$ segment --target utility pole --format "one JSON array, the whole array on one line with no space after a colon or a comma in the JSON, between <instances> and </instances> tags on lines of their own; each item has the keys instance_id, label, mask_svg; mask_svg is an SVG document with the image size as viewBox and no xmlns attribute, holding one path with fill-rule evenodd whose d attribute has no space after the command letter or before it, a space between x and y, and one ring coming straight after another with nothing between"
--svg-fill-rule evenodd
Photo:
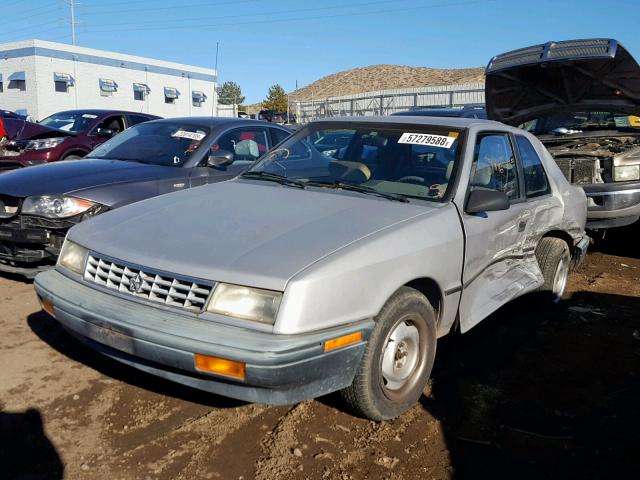
<instances>
[{"instance_id":1,"label":"utility pole","mask_svg":"<svg viewBox=\"0 0 640 480\"><path fill-rule=\"evenodd\" d=\"M71 27L72 41L72 45L76 46L76 33L75 29L76 25L75 14L75 0L69 0L70 9Z\"/></svg>"},{"instance_id":2,"label":"utility pole","mask_svg":"<svg viewBox=\"0 0 640 480\"><path fill-rule=\"evenodd\" d=\"M218 60L219 46L219 42L216 42L215 67L214 68L215 73L214 88L213 94L212 111L212 117L216 116L217 114L218 105L219 101L218 96L218 80L219 76L218 71Z\"/></svg>"}]
</instances>

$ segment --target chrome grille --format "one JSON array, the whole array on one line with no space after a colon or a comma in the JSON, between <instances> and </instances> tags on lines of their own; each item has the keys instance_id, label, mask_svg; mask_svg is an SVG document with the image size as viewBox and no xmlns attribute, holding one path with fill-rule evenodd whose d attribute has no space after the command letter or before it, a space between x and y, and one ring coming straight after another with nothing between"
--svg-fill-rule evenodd
<instances>
[{"instance_id":1,"label":"chrome grille","mask_svg":"<svg viewBox=\"0 0 640 480\"><path fill-rule=\"evenodd\" d=\"M92 253L88 258L83 278L87 281L116 291L143 299L196 312L203 311L215 284L205 282L201 280L184 277L177 277L173 275L135 266L127 265L125 263L99 257Z\"/></svg>"}]
</instances>

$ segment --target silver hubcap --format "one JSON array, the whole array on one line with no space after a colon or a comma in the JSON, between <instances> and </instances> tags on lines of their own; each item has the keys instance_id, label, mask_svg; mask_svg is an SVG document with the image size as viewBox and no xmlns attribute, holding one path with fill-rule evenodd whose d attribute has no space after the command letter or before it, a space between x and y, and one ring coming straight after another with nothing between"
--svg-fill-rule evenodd
<instances>
[{"instance_id":1,"label":"silver hubcap","mask_svg":"<svg viewBox=\"0 0 640 480\"><path fill-rule=\"evenodd\" d=\"M567 280L569 271L567 258L563 256L560 260L557 267L554 278L552 290L554 296L558 301L564 293L567 284Z\"/></svg>"},{"instance_id":2,"label":"silver hubcap","mask_svg":"<svg viewBox=\"0 0 640 480\"><path fill-rule=\"evenodd\" d=\"M387 339L383 353L382 364L382 374L385 387L390 390L398 390L408 381L417 366L419 358L419 332L417 328L408 322L400 322L390 333Z\"/></svg>"}]
</instances>

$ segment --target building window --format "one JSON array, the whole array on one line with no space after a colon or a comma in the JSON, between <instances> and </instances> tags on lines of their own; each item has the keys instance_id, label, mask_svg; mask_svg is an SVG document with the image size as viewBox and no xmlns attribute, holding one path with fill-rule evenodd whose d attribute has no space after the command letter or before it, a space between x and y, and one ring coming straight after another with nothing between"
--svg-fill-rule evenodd
<instances>
[{"instance_id":1,"label":"building window","mask_svg":"<svg viewBox=\"0 0 640 480\"><path fill-rule=\"evenodd\" d=\"M204 92L200 91L192 91L192 98L193 106L196 107L201 107L207 98L206 94Z\"/></svg>"},{"instance_id":2,"label":"building window","mask_svg":"<svg viewBox=\"0 0 640 480\"><path fill-rule=\"evenodd\" d=\"M0 74L0 92L3 92L4 90L4 86L2 74Z\"/></svg>"},{"instance_id":3,"label":"building window","mask_svg":"<svg viewBox=\"0 0 640 480\"><path fill-rule=\"evenodd\" d=\"M12 74L8 77L9 82L7 87L10 89L15 89L23 91L27 90L26 89L26 76L24 71L19 71Z\"/></svg>"},{"instance_id":4,"label":"building window","mask_svg":"<svg viewBox=\"0 0 640 480\"><path fill-rule=\"evenodd\" d=\"M110 97L118 90L118 86L116 82L112 80L108 79L102 79L102 77L99 81L100 92L101 96Z\"/></svg>"},{"instance_id":5,"label":"building window","mask_svg":"<svg viewBox=\"0 0 640 480\"><path fill-rule=\"evenodd\" d=\"M176 88L172 87L164 87L164 89L165 103L170 104L174 104L179 97L180 93Z\"/></svg>"},{"instance_id":6,"label":"building window","mask_svg":"<svg viewBox=\"0 0 640 480\"><path fill-rule=\"evenodd\" d=\"M74 79L70 74L60 73L55 72L54 75L54 87L56 92L68 93L69 87L74 85Z\"/></svg>"},{"instance_id":7,"label":"building window","mask_svg":"<svg viewBox=\"0 0 640 480\"><path fill-rule=\"evenodd\" d=\"M134 96L134 100L139 101L144 101L149 93L150 93L150 89L147 84L139 83L135 83L133 84Z\"/></svg>"}]
</instances>

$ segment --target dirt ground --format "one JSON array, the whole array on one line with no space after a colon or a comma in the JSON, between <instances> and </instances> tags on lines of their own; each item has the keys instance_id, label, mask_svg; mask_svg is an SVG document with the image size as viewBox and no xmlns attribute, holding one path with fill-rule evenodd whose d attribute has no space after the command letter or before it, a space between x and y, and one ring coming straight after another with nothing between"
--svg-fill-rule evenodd
<instances>
[{"instance_id":1,"label":"dirt ground","mask_svg":"<svg viewBox=\"0 0 640 480\"><path fill-rule=\"evenodd\" d=\"M290 407L271 407L237 402L163 381L99 356L65 333L51 318L40 312L31 285L17 278L0 278L0 478L37 479L310 479L589 478L640 478L640 253L637 246L638 230L622 229L589 255L586 264L572 276L567 298L555 310L543 309L533 295L502 309L466 335L441 341L432 383L418 405L396 421L376 423L350 416L336 394Z\"/></svg>"}]
</instances>

